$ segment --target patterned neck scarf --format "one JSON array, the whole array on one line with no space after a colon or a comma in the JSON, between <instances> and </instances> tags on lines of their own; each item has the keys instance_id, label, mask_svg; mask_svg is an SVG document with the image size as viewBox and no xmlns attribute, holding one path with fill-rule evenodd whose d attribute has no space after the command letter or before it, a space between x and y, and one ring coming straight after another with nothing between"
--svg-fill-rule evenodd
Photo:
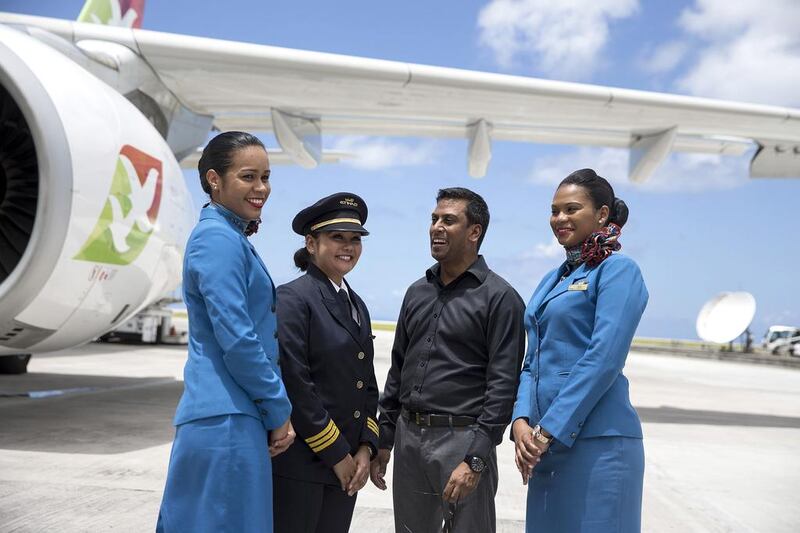
<instances>
[{"instance_id":1,"label":"patterned neck scarf","mask_svg":"<svg viewBox=\"0 0 800 533\"><path fill-rule=\"evenodd\" d=\"M621 227L613 223L609 223L608 225L591 234L582 245L581 254L581 260L591 267L597 266L601 263L614 252L621 249L621 245L618 241L621 234Z\"/></svg>"},{"instance_id":2,"label":"patterned neck scarf","mask_svg":"<svg viewBox=\"0 0 800 533\"><path fill-rule=\"evenodd\" d=\"M240 230L244 235L248 237L257 232L261 221L260 217L254 220L245 220L220 204L212 201L204 205L203 208L210 206L220 212Z\"/></svg>"},{"instance_id":3,"label":"patterned neck scarf","mask_svg":"<svg viewBox=\"0 0 800 533\"><path fill-rule=\"evenodd\" d=\"M249 221L244 231L244 235L248 237L254 234L258 231L260 223L262 222L260 217L256 219Z\"/></svg>"},{"instance_id":4,"label":"patterned neck scarf","mask_svg":"<svg viewBox=\"0 0 800 533\"><path fill-rule=\"evenodd\" d=\"M567 262L570 267L578 266L582 261L581 256L582 245L578 245L571 247L565 247Z\"/></svg>"},{"instance_id":5,"label":"patterned neck scarf","mask_svg":"<svg viewBox=\"0 0 800 533\"><path fill-rule=\"evenodd\" d=\"M615 251L621 250L621 245L618 241L621 231L621 227L613 223L609 223L608 225L593 233L580 245L572 247L565 247L567 262L567 273L571 272L579 265L584 263L591 268L598 265Z\"/></svg>"}]
</instances>

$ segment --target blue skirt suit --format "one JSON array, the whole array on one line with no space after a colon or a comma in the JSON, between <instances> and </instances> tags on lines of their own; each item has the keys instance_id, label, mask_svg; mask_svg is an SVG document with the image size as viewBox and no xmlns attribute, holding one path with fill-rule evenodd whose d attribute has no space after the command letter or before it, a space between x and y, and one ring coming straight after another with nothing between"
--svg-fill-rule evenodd
<instances>
[{"instance_id":1,"label":"blue skirt suit","mask_svg":"<svg viewBox=\"0 0 800 533\"><path fill-rule=\"evenodd\" d=\"M203 208L199 222L189 238L185 254L183 287L190 325L188 360L184 370L184 391L174 419L176 430L157 530L168 532L272 532L272 500L271 465L268 448L268 431L279 427L289 419L291 406L278 369L274 286L266 268L243 232L247 223L220 205Z\"/></svg>"},{"instance_id":2,"label":"blue skirt suit","mask_svg":"<svg viewBox=\"0 0 800 533\"><path fill-rule=\"evenodd\" d=\"M594 268L582 264L562 279L567 270L566 263L547 274L535 291L526 310L525 325L528 335L528 346L512 419L526 418L531 426L538 423L555 438L536 467L528 488L526 532L582 532L638 532L641 528L641 504L644 461L641 425L637 414L630 402L628 381L622 372L633 336L648 300L648 293L638 267L632 259L622 255L613 254Z\"/></svg>"}]
</instances>

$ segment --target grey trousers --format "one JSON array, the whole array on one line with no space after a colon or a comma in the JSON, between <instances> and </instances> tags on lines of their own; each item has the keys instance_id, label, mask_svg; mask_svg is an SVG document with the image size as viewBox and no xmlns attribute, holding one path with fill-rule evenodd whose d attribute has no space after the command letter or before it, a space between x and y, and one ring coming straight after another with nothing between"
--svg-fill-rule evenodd
<instances>
[{"instance_id":1,"label":"grey trousers","mask_svg":"<svg viewBox=\"0 0 800 533\"><path fill-rule=\"evenodd\" d=\"M452 517L452 533L493 533L497 530L494 499L498 484L498 473L495 449L492 450L477 487L472 493L453 506L442 499L442 494L452 472L463 461L474 436L475 427L421 427L407 421L401 416L398 420L395 436L393 479L393 494L395 529L396 533L437 533L442 531L443 521Z\"/></svg>"}]
</instances>

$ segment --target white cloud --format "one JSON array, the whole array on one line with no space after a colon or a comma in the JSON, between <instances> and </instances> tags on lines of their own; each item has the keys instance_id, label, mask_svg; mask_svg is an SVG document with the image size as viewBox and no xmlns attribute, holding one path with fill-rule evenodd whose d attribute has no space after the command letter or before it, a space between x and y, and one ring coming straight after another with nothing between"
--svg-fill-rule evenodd
<instances>
[{"instance_id":1,"label":"white cloud","mask_svg":"<svg viewBox=\"0 0 800 533\"><path fill-rule=\"evenodd\" d=\"M639 62L642 69L647 73L656 74L669 72L676 68L686 55L689 50L689 45L687 42L675 40L662 44L650 52L645 54Z\"/></svg>"},{"instance_id":2,"label":"white cloud","mask_svg":"<svg viewBox=\"0 0 800 533\"><path fill-rule=\"evenodd\" d=\"M711 154L676 153L671 155L649 180L642 184L634 184L627 179L628 171L628 151L624 149L582 147L560 154L541 158L536 161L530 175L530 181L541 184L557 185L562 179L575 170L582 168L593 168L600 175L606 178L617 190L634 187L651 192L699 192L709 190L729 189L741 186L747 183L749 154L741 157L729 157Z\"/></svg>"},{"instance_id":3,"label":"white cloud","mask_svg":"<svg viewBox=\"0 0 800 533\"><path fill-rule=\"evenodd\" d=\"M583 147L572 149L567 152L543 157L536 160L530 176L533 183L556 185L573 171L583 168L592 168L600 175L605 177L615 186L627 177L627 163L628 159L627 150L606 148L602 149Z\"/></svg>"},{"instance_id":4,"label":"white cloud","mask_svg":"<svg viewBox=\"0 0 800 533\"><path fill-rule=\"evenodd\" d=\"M430 164L434 162L438 153L436 143L432 141L427 141L412 143L379 137L352 136L339 138L330 149L354 155L352 159L343 159L342 163L361 169L372 170L400 166L420 166Z\"/></svg>"},{"instance_id":5,"label":"white cloud","mask_svg":"<svg viewBox=\"0 0 800 533\"><path fill-rule=\"evenodd\" d=\"M538 258L560 258L564 256L564 248L554 236L549 243L540 243L536 244L533 250L533 257Z\"/></svg>"},{"instance_id":6,"label":"white cloud","mask_svg":"<svg viewBox=\"0 0 800 533\"><path fill-rule=\"evenodd\" d=\"M612 20L627 18L638 10L638 0L563 0L556 2L548 0L493 0L479 13L480 42L493 52L495 60L504 68L512 66L518 58L531 63L535 70L561 78L574 79L587 79L601 61L600 54L608 40L609 26Z\"/></svg>"},{"instance_id":7,"label":"white cloud","mask_svg":"<svg viewBox=\"0 0 800 533\"><path fill-rule=\"evenodd\" d=\"M762 0L695 0L695 5L684 10L678 23L688 35L704 43L698 53L697 60L685 75L677 81L677 87L693 94L728 99L795 106L800 104L800 32L797 25L800 20L800 3L796 0L772 0L768 5Z\"/></svg>"}]
</instances>

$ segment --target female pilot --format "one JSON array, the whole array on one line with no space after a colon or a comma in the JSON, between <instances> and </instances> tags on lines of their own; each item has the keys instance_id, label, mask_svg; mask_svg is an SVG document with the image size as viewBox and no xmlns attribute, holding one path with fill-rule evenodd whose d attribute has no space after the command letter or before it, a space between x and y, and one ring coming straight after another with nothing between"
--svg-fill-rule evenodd
<instances>
[{"instance_id":1,"label":"female pilot","mask_svg":"<svg viewBox=\"0 0 800 533\"><path fill-rule=\"evenodd\" d=\"M297 533L348 532L358 491L368 480L370 459L377 449L378 429L376 418L378 391L373 365L373 346L369 314L365 305L343 277L357 265L362 249L361 237L368 233L362 225L367 219L367 206L359 196L349 193L339 193L324 198L297 214L292 223L293 231L305 237L305 246L294 253L295 264L306 274L278 288L278 336L280 347L280 362L286 387L293 405L292 422L299 438L282 456L276 458L273 468L275 527L277 533Z\"/></svg>"},{"instance_id":2,"label":"female pilot","mask_svg":"<svg viewBox=\"0 0 800 533\"><path fill-rule=\"evenodd\" d=\"M618 238L629 213L625 203L615 197L611 185L591 169L581 169L564 178L554 195L550 220L551 229L566 252L567 261L546 275L532 296L524 317L529 343L514 409L512 431L516 447L516 463L528 487L526 531L605 532L640 532L644 456L640 421L629 400L628 383L622 371L636 329L649 297L638 266L631 258L612 253L621 248Z\"/></svg>"},{"instance_id":3,"label":"female pilot","mask_svg":"<svg viewBox=\"0 0 800 533\"><path fill-rule=\"evenodd\" d=\"M209 141L199 162L200 183L212 201L204 207L186 246L183 275L183 291L190 322L188 358L184 371L184 390L175 417L176 433L157 527L157 531L201 531L272 532L271 456L286 450L295 437L289 419L291 408L277 365L277 343L275 339L274 287L268 272L247 237L257 229L262 208L270 193L268 156L261 141L246 132L225 132Z\"/></svg>"}]
</instances>

